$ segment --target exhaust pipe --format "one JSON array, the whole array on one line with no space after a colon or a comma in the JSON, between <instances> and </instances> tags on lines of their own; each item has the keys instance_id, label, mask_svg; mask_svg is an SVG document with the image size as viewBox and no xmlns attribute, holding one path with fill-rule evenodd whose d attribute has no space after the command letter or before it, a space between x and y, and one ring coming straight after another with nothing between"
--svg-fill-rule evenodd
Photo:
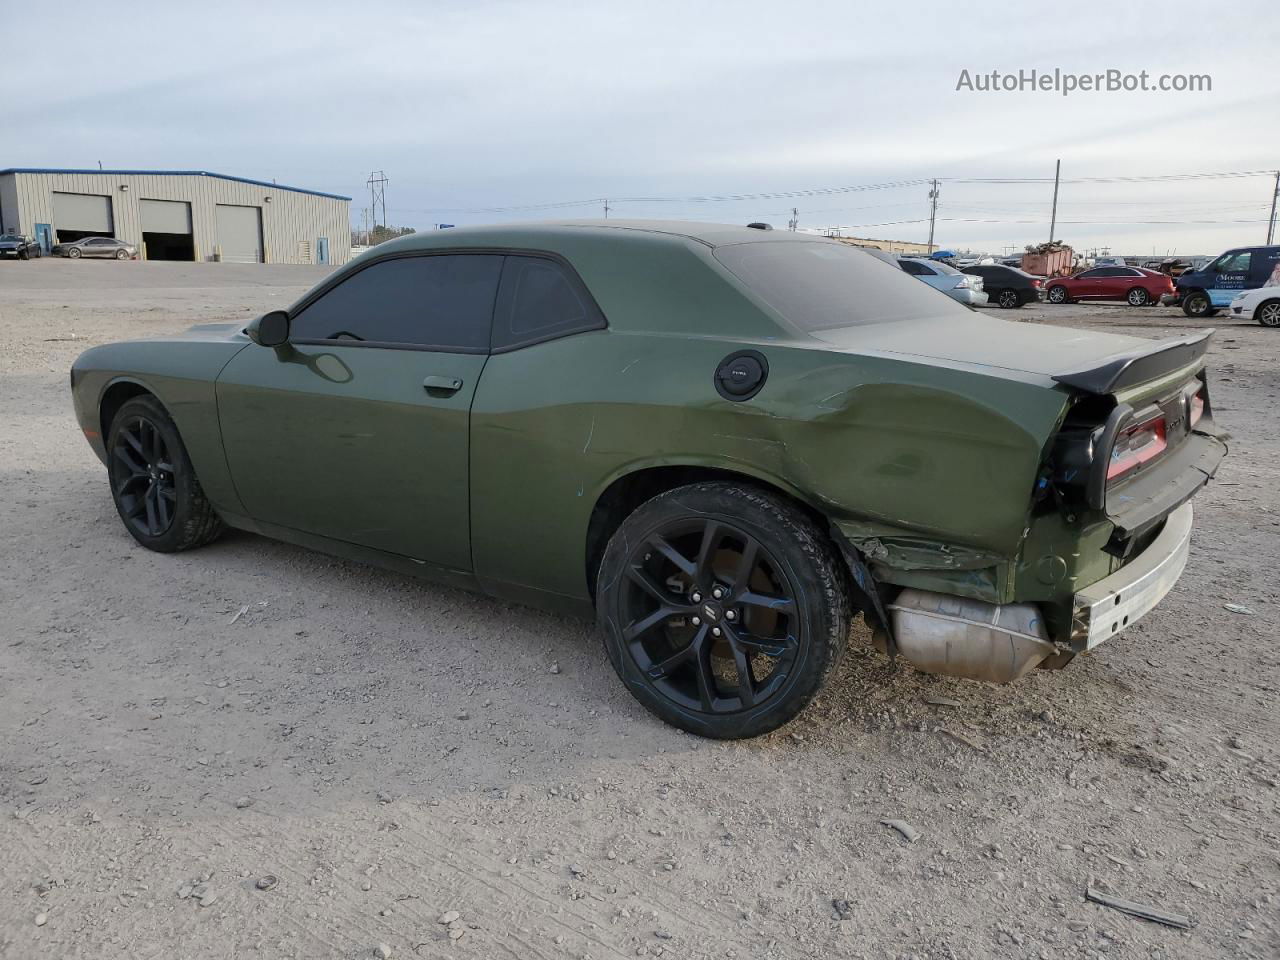
<instances>
[{"instance_id":1,"label":"exhaust pipe","mask_svg":"<svg viewBox=\"0 0 1280 960\"><path fill-rule=\"evenodd\" d=\"M1044 621L1037 606L1029 603L998 605L975 600L914 589L904 589L888 607L892 623L894 644L901 655L923 672L1005 684L1019 678L1059 652L1049 639Z\"/></svg>"}]
</instances>

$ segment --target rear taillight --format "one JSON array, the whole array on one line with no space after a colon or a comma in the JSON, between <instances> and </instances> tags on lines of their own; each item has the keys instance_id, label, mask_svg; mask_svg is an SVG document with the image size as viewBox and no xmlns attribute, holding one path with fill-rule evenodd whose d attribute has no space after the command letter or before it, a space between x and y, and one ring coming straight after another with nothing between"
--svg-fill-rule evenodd
<instances>
[{"instance_id":1,"label":"rear taillight","mask_svg":"<svg viewBox=\"0 0 1280 960\"><path fill-rule=\"evenodd\" d=\"M1167 425L1162 413L1133 425L1124 427L1119 431L1112 449L1106 477L1109 484L1162 454L1167 449Z\"/></svg>"},{"instance_id":2,"label":"rear taillight","mask_svg":"<svg viewBox=\"0 0 1280 960\"><path fill-rule=\"evenodd\" d=\"M1033 288L1040 288L1043 282L1039 279L1034 279L1030 282Z\"/></svg>"},{"instance_id":3,"label":"rear taillight","mask_svg":"<svg viewBox=\"0 0 1280 960\"><path fill-rule=\"evenodd\" d=\"M1200 390L1188 398L1188 423L1193 428L1203 416L1205 409L1204 388L1202 386Z\"/></svg>"}]
</instances>

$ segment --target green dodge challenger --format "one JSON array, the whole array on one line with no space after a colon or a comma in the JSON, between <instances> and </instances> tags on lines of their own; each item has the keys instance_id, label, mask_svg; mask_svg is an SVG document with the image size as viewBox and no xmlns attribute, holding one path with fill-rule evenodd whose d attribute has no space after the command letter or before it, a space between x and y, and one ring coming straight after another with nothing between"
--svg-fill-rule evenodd
<instances>
[{"instance_id":1,"label":"green dodge challenger","mask_svg":"<svg viewBox=\"0 0 1280 960\"><path fill-rule=\"evenodd\" d=\"M993 319L970 310L876 257L837 241L748 227L657 222L589 221L450 230L385 242L334 273L286 311L269 312L249 324L203 324L178 337L99 346L85 352L70 371L76 417L107 472L122 523L142 546L168 553L203 545L230 526L517 601L597 617L607 654L628 689L659 718L703 736L756 736L790 721L814 697L839 661L859 611L883 650L929 672L1006 683L1037 667L1057 668L1135 623L1172 588L1187 560L1194 497L1226 453L1212 419L1203 359L1210 333L1157 341Z\"/></svg>"}]
</instances>

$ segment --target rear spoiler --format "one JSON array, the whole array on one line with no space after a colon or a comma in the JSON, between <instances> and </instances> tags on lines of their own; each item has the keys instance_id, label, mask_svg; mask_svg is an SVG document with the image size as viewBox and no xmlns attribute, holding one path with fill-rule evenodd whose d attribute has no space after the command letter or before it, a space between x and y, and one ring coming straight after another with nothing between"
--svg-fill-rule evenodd
<instances>
[{"instance_id":1,"label":"rear spoiler","mask_svg":"<svg viewBox=\"0 0 1280 960\"><path fill-rule=\"evenodd\" d=\"M1193 363L1204 355L1214 330L1210 329L1182 337L1156 341L1152 345L1113 355L1089 366L1054 375L1052 379L1060 384L1087 393L1103 395L1157 378Z\"/></svg>"}]
</instances>

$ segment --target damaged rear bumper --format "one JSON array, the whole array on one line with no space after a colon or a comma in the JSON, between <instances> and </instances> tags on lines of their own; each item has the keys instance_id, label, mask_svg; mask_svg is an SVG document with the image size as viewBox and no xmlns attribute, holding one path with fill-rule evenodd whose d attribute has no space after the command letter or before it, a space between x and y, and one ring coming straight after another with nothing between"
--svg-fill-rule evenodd
<instances>
[{"instance_id":1,"label":"damaged rear bumper","mask_svg":"<svg viewBox=\"0 0 1280 960\"><path fill-rule=\"evenodd\" d=\"M1187 563L1193 518L1192 504L1186 502L1168 516L1159 534L1143 551L1118 571L1080 591L1074 597L1070 645L1075 652L1089 650L1137 622L1163 599L1180 577Z\"/></svg>"},{"instance_id":2,"label":"damaged rear bumper","mask_svg":"<svg viewBox=\"0 0 1280 960\"><path fill-rule=\"evenodd\" d=\"M1193 516L1192 506L1187 502L1169 514L1160 530L1146 547L1116 572L1078 591L1071 599L1071 633L1064 641L1051 638L1039 603L993 603L925 589L905 588L888 604L883 603L866 567L845 542L845 559L853 558L855 579L864 596L872 599L880 647L902 656L923 672L1001 683L1014 681L1037 666L1054 664L1091 649L1135 624L1158 604L1177 582L1187 563Z\"/></svg>"}]
</instances>

